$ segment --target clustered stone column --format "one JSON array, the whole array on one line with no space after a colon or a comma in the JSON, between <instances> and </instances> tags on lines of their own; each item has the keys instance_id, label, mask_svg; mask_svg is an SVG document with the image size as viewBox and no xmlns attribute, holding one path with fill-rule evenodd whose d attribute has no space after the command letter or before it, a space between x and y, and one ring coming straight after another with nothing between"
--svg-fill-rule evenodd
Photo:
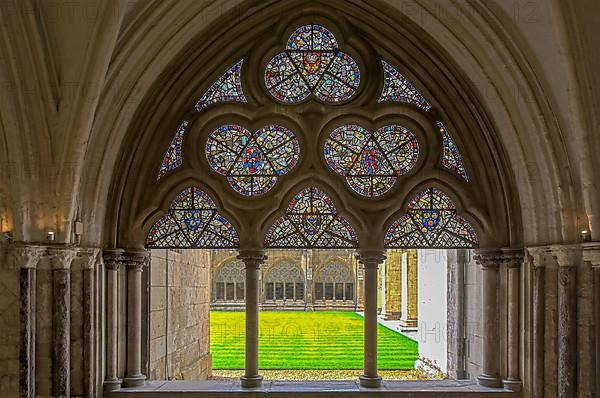
<instances>
[{"instance_id":1,"label":"clustered stone column","mask_svg":"<svg viewBox=\"0 0 600 398\"><path fill-rule=\"evenodd\" d=\"M83 275L83 337L84 345L83 350L84 364L84 388L87 396L91 397L95 396L95 352L96 342L95 317L96 309L95 302L96 298L95 283L95 276L96 266L100 250L96 248L89 248L79 252L79 256L81 261L81 267Z\"/></svg>"},{"instance_id":2,"label":"clustered stone column","mask_svg":"<svg viewBox=\"0 0 600 398\"><path fill-rule=\"evenodd\" d=\"M483 356L481 373L478 378L480 384L487 387L498 388L501 386L499 374L498 305L498 278L499 268L503 253L499 250L478 250L475 259L481 267L482 275L481 293L482 301L483 344L482 349Z\"/></svg>"},{"instance_id":3,"label":"clustered stone column","mask_svg":"<svg viewBox=\"0 0 600 398\"><path fill-rule=\"evenodd\" d=\"M503 382L504 388L513 391L521 391L522 384L520 379L519 368L519 356L520 316L519 306L520 288L520 271L523 261L523 250L505 250L503 253L503 261L506 265L508 274L507 311L508 320L507 325L507 338L508 358L507 362L508 366L507 372L508 376Z\"/></svg>"},{"instance_id":4,"label":"clustered stone column","mask_svg":"<svg viewBox=\"0 0 600 398\"><path fill-rule=\"evenodd\" d=\"M259 328L259 308L258 304L259 288L259 276L260 266L264 263L267 258L263 250L245 250L240 252L238 258L244 262L246 269L246 331L245 342L246 346L245 357L245 374L241 379L242 388L254 388L262 386L263 377L259 375L258 358Z\"/></svg>"},{"instance_id":5,"label":"clustered stone column","mask_svg":"<svg viewBox=\"0 0 600 398\"><path fill-rule=\"evenodd\" d=\"M121 386L121 381L118 376L118 290L119 270L124 260L122 255L123 251L119 249L106 249L103 254L106 273L106 365L104 387L104 391L113 391L118 390Z\"/></svg>"},{"instance_id":6,"label":"clustered stone column","mask_svg":"<svg viewBox=\"0 0 600 398\"><path fill-rule=\"evenodd\" d=\"M142 309L142 272L148 261L148 252L144 250L134 251L129 250L124 253L124 262L127 268L127 283L128 287L127 292L127 371L126 376L123 381L124 387L134 387L143 385L146 378L141 372L141 344L142 322L141 307Z\"/></svg>"},{"instance_id":7,"label":"clustered stone column","mask_svg":"<svg viewBox=\"0 0 600 398\"><path fill-rule=\"evenodd\" d=\"M577 348L577 268L581 262L581 246L553 246L552 253L559 266L558 283L558 397L563 398L575 397L577 390Z\"/></svg>"},{"instance_id":8,"label":"clustered stone column","mask_svg":"<svg viewBox=\"0 0 600 398\"><path fill-rule=\"evenodd\" d=\"M75 249L65 247L47 248L53 275L53 392L53 396L58 397L70 397L70 319L71 305L70 298L71 294L70 281L71 265L77 253Z\"/></svg>"},{"instance_id":9,"label":"clustered stone column","mask_svg":"<svg viewBox=\"0 0 600 398\"><path fill-rule=\"evenodd\" d=\"M20 373L19 382L20 396L26 398L33 398L36 396L35 391L35 366L36 304L36 273L38 264L46 249L45 247L27 246L19 246L12 249L15 268L20 268L20 351L19 355L20 359Z\"/></svg>"},{"instance_id":10,"label":"clustered stone column","mask_svg":"<svg viewBox=\"0 0 600 398\"><path fill-rule=\"evenodd\" d=\"M592 338L588 345L595 347L590 350L592 354L589 363L586 364L590 372L595 372L590 374L585 375L590 383L587 387L589 391L582 392L588 396L592 396L595 391L596 396L600 396L600 243L596 242L592 243L584 244L583 251L583 259L587 264L585 265L591 267L590 282L588 286L592 288L591 301L591 311L590 315Z\"/></svg>"},{"instance_id":11,"label":"clustered stone column","mask_svg":"<svg viewBox=\"0 0 600 398\"><path fill-rule=\"evenodd\" d=\"M381 263L386 259L384 251L359 251L359 261L364 265L364 369L364 374L359 377L361 386L368 388L376 388L381 386L382 378L378 375L377 356L377 325L378 327L377 312L378 268Z\"/></svg>"}]
</instances>

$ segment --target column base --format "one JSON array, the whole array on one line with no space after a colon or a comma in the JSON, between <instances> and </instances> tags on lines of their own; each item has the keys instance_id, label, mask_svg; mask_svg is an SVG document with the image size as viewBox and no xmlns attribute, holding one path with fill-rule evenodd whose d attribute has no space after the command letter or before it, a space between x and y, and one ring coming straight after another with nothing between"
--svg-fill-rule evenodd
<instances>
[{"instance_id":1,"label":"column base","mask_svg":"<svg viewBox=\"0 0 600 398\"><path fill-rule=\"evenodd\" d=\"M372 377L364 375L360 375L362 376L359 376L360 386L366 388L377 388L381 387L382 383L382 377L376 376L377 377Z\"/></svg>"},{"instance_id":2,"label":"column base","mask_svg":"<svg viewBox=\"0 0 600 398\"><path fill-rule=\"evenodd\" d=\"M127 377L123 379L123 386L126 387L137 387L142 386L145 384L146 376L141 374L140 375L136 375Z\"/></svg>"},{"instance_id":3,"label":"column base","mask_svg":"<svg viewBox=\"0 0 600 398\"><path fill-rule=\"evenodd\" d=\"M503 380L503 384L504 388L510 391L515 392L520 392L522 389L522 382L519 380L507 379L509 380Z\"/></svg>"},{"instance_id":4,"label":"column base","mask_svg":"<svg viewBox=\"0 0 600 398\"><path fill-rule=\"evenodd\" d=\"M480 385L485 387L494 388L501 388L502 384L499 378L491 376L485 375L479 375L477 379Z\"/></svg>"},{"instance_id":5,"label":"column base","mask_svg":"<svg viewBox=\"0 0 600 398\"><path fill-rule=\"evenodd\" d=\"M105 380L103 384L104 391L107 392L117 391L120 390L122 381L119 379L113 379L111 380Z\"/></svg>"},{"instance_id":6,"label":"column base","mask_svg":"<svg viewBox=\"0 0 600 398\"><path fill-rule=\"evenodd\" d=\"M244 388L257 388L262 386L263 378L261 375L252 377L243 376L240 378L241 382L241 386Z\"/></svg>"}]
</instances>

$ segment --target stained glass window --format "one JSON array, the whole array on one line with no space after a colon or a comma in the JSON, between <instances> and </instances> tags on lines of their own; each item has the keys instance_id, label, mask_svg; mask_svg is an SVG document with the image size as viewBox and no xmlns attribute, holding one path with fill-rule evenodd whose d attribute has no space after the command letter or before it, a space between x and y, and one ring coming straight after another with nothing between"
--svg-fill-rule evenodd
<instances>
[{"instance_id":1,"label":"stained glass window","mask_svg":"<svg viewBox=\"0 0 600 398\"><path fill-rule=\"evenodd\" d=\"M221 127L212 133L206 143L206 153L208 162L215 171L227 177L229 183L236 192L246 196L256 196L264 194L273 188L279 177L288 173L295 165L299 158L299 145L297 137L289 130L279 125L272 125L260 129L253 134L243 127L233 124Z\"/></svg>"},{"instance_id":2,"label":"stained glass window","mask_svg":"<svg viewBox=\"0 0 600 398\"><path fill-rule=\"evenodd\" d=\"M345 219L339 216L336 207L328 196L322 191L315 187L310 187L297 194L287 208L286 215L276 221L268 231L265 241L265 247L272 248L357 248L358 240L352 227Z\"/></svg>"},{"instance_id":3,"label":"stained glass window","mask_svg":"<svg viewBox=\"0 0 600 398\"><path fill-rule=\"evenodd\" d=\"M357 62L349 55L339 50L337 41L333 34L322 26L315 24L301 26L291 36L284 51L274 56L268 64L265 73L265 84L270 93L277 100L288 103L296 103L304 100L312 94L317 98L325 102L338 103L349 100L356 92L360 84L360 72Z\"/></svg>"},{"instance_id":4,"label":"stained glass window","mask_svg":"<svg viewBox=\"0 0 600 398\"><path fill-rule=\"evenodd\" d=\"M379 102L399 102L413 104L425 111L429 111L432 107L429 103L414 86L411 82L407 79L395 68L387 62L382 60L384 75L384 86L380 97Z\"/></svg>"},{"instance_id":5,"label":"stained glass window","mask_svg":"<svg viewBox=\"0 0 600 398\"><path fill-rule=\"evenodd\" d=\"M479 242L476 232L469 222L457 215L455 205L450 198L441 191L435 188L429 188L416 196L408 206L408 213L392 224L385 237L385 244L387 248L474 248L478 246Z\"/></svg>"},{"instance_id":6,"label":"stained glass window","mask_svg":"<svg viewBox=\"0 0 600 398\"><path fill-rule=\"evenodd\" d=\"M466 181L469 182L469 177L467 173L459 151L452 137L442 122L437 122L436 125L440 132L442 137L443 149L443 155L442 162L443 166L447 168Z\"/></svg>"},{"instance_id":7,"label":"stained glass window","mask_svg":"<svg viewBox=\"0 0 600 398\"><path fill-rule=\"evenodd\" d=\"M374 197L383 195L391 189L399 176L404 175L412 169L417 162L419 154L419 147L418 142L414 134L402 126L396 125L385 126L372 133L357 125L346 125L338 128L331 133L325 144L325 158L331 169L337 173L346 177L347 182L352 189L359 194L366 197Z\"/></svg>"},{"instance_id":8,"label":"stained glass window","mask_svg":"<svg viewBox=\"0 0 600 398\"><path fill-rule=\"evenodd\" d=\"M180 193L171 204L167 215L161 218L151 229L147 237L146 248L193 248L202 249L235 248L239 247L239 240L237 232L229 221L220 215L213 200L199 188L191 187Z\"/></svg>"},{"instance_id":9,"label":"stained glass window","mask_svg":"<svg viewBox=\"0 0 600 398\"><path fill-rule=\"evenodd\" d=\"M162 163L158 173L157 180L158 180L168 173L168 172L177 168L182 165L182 149L183 141L188 122L184 120L180 125L168 149L164 155Z\"/></svg>"},{"instance_id":10,"label":"stained glass window","mask_svg":"<svg viewBox=\"0 0 600 398\"><path fill-rule=\"evenodd\" d=\"M195 106L196 111L200 112L207 108L211 105L217 103L232 102L243 103L248 102L244 94L241 81L241 72L243 64L243 59L234 65L223 75L204 93Z\"/></svg>"}]
</instances>

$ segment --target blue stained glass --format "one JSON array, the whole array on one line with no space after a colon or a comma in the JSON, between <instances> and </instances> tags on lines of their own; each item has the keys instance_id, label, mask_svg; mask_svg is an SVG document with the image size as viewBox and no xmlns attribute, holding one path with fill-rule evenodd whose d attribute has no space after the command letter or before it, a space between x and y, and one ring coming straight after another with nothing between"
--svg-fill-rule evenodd
<instances>
[{"instance_id":1,"label":"blue stained glass","mask_svg":"<svg viewBox=\"0 0 600 398\"><path fill-rule=\"evenodd\" d=\"M336 208L329 196L315 186L303 190L296 195L287 208L286 215L276 221L266 234L265 247L274 248L354 248L358 247L358 240L353 228L346 220L339 216Z\"/></svg>"},{"instance_id":2,"label":"blue stained glass","mask_svg":"<svg viewBox=\"0 0 600 398\"><path fill-rule=\"evenodd\" d=\"M474 248L479 246L479 240L474 229L467 221L456 214L456 207L450 198L441 191L435 188L430 188L418 194L409 204L405 215L392 224L385 237L385 244L387 248Z\"/></svg>"},{"instance_id":3,"label":"blue stained glass","mask_svg":"<svg viewBox=\"0 0 600 398\"><path fill-rule=\"evenodd\" d=\"M379 102L399 102L412 104L425 111L429 111L432 107L429 103L408 79L407 79L395 68L382 59L382 63L384 74L384 86L380 97Z\"/></svg>"},{"instance_id":4,"label":"blue stained glass","mask_svg":"<svg viewBox=\"0 0 600 398\"><path fill-rule=\"evenodd\" d=\"M259 196L271 190L277 182L279 177L288 173L298 163L300 150L297 137L289 130L279 125L271 125L258 130L253 134L241 126L232 124L223 126L213 132L206 143L206 154L208 162L216 172L227 177L229 183L236 192L246 196Z\"/></svg>"},{"instance_id":5,"label":"blue stained glass","mask_svg":"<svg viewBox=\"0 0 600 398\"><path fill-rule=\"evenodd\" d=\"M443 150L442 165L466 181L469 182L469 176L467 173L459 151L452 137L442 122L437 122L436 126L439 130L442 138Z\"/></svg>"},{"instance_id":6,"label":"blue stained glass","mask_svg":"<svg viewBox=\"0 0 600 398\"><path fill-rule=\"evenodd\" d=\"M217 103L232 102L243 103L248 102L244 94L241 79L241 72L243 64L243 59L234 65L211 86L202 96L198 101L195 107L196 111L200 112L207 108L211 105Z\"/></svg>"},{"instance_id":7,"label":"blue stained glass","mask_svg":"<svg viewBox=\"0 0 600 398\"><path fill-rule=\"evenodd\" d=\"M147 237L146 248L195 248L200 249L239 248L239 238L236 230L227 219L220 215L213 200L198 187L191 187L181 192L171 204L167 215L161 218L151 229Z\"/></svg>"},{"instance_id":8,"label":"blue stained glass","mask_svg":"<svg viewBox=\"0 0 600 398\"><path fill-rule=\"evenodd\" d=\"M356 192L362 196L369 197L377 197L385 194L393 187L398 177L410 172L418 162L419 148L418 142L414 134L404 127L396 125L384 126L372 134L360 126L356 125L346 125L338 128L331 133L325 144L324 152L327 163L333 171L345 177L349 186Z\"/></svg>"},{"instance_id":9,"label":"blue stained glass","mask_svg":"<svg viewBox=\"0 0 600 398\"><path fill-rule=\"evenodd\" d=\"M158 180L165 176L168 172L173 170L179 167L183 164L182 149L184 137L188 124L188 122L184 120L180 125L168 149L164 155L162 163L157 176L157 180Z\"/></svg>"},{"instance_id":10,"label":"blue stained glass","mask_svg":"<svg viewBox=\"0 0 600 398\"><path fill-rule=\"evenodd\" d=\"M337 42L334 36L328 29L316 24L301 26L291 36L284 52L275 55L267 65L265 72L265 85L274 98L284 103L296 103L304 100L312 94L323 102L338 103L347 101L355 94L360 84L360 73L358 64L351 56L343 52L339 51Z\"/></svg>"}]
</instances>

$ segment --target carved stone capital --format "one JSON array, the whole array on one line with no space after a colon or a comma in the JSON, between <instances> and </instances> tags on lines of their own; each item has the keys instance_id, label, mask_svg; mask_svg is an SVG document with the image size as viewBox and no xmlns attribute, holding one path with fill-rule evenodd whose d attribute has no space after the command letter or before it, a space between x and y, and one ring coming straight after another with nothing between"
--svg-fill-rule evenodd
<instances>
[{"instance_id":1,"label":"carved stone capital","mask_svg":"<svg viewBox=\"0 0 600 398\"><path fill-rule=\"evenodd\" d=\"M551 256L551 248L548 246L540 246L536 247L529 247L526 249L530 260L532 263L533 268L544 268L546 267L551 268L554 264L554 260Z\"/></svg>"},{"instance_id":2,"label":"carved stone capital","mask_svg":"<svg viewBox=\"0 0 600 398\"><path fill-rule=\"evenodd\" d=\"M582 245L583 249L583 260L587 262L591 263L592 267L596 268L600 267L600 242L593 242L591 243L587 243Z\"/></svg>"},{"instance_id":3,"label":"carved stone capital","mask_svg":"<svg viewBox=\"0 0 600 398\"><path fill-rule=\"evenodd\" d=\"M9 255L12 259L12 263L15 268L32 269L36 269L41 258L45 255L46 251L46 246L28 245L17 245L15 246L9 246Z\"/></svg>"},{"instance_id":4,"label":"carved stone capital","mask_svg":"<svg viewBox=\"0 0 600 398\"><path fill-rule=\"evenodd\" d=\"M96 266L100 252L100 248L95 248L89 247L91 248L83 248L79 249L77 257L80 261L82 269L87 270L94 270Z\"/></svg>"},{"instance_id":5,"label":"carved stone capital","mask_svg":"<svg viewBox=\"0 0 600 398\"><path fill-rule=\"evenodd\" d=\"M103 256L105 267L108 270L114 271L118 271L120 267L124 260L123 250L119 249L104 249L102 254Z\"/></svg>"},{"instance_id":6,"label":"carved stone capital","mask_svg":"<svg viewBox=\"0 0 600 398\"><path fill-rule=\"evenodd\" d=\"M557 262L559 267L577 267L581 264L582 256L582 245L553 245L551 248L551 253Z\"/></svg>"},{"instance_id":7,"label":"carved stone capital","mask_svg":"<svg viewBox=\"0 0 600 398\"><path fill-rule=\"evenodd\" d=\"M501 249L476 249L474 258L477 264L481 266L483 270L497 270L500 266L504 260L504 255Z\"/></svg>"},{"instance_id":8,"label":"carved stone capital","mask_svg":"<svg viewBox=\"0 0 600 398\"><path fill-rule=\"evenodd\" d=\"M502 262L509 268L521 268L523 263L524 257L524 249L516 249L512 248L510 249L502 249Z\"/></svg>"},{"instance_id":9,"label":"carved stone capital","mask_svg":"<svg viewBox=\"0 0 600 398\"><path fill-rule=\"evenodd\" d=\"M144 267L146 267L148 263L149 255L148 251L144 250L129 250L124 252L123 257L124 255L124 263L128 270L139 272L143 271Z\"/></svg>"},{"instance_id":10,"label":"carved stone capital","mask_svg":"<svg viewBox=\"0 0 600 398\"><path fill-rule=\"evenodd\" d=\"M73 262L77 255L77 251L75 248L67 246L53 246L47 248L46 255L50 261L50 265L51 269L56 270L66 270L70 269Z\"/></svg>"},{"instance_id":11,"label":"carved stone capital","mask_svg":"<svg viewBox=\"0 0 600 398\"><path fill-rule=\"evenodd\" d=\"M384 262L386 258L386 254L384 250L359 250L357 254L357 258L360 263L364 265L365 268L377 267Z\"/></svg>"},{"instance_id":12,"label":"carved stone capital","mask_svg":"<svg viewBox=\"0 0 600 398\"><path fill-rule=\"evenodd\" d=\"M265 263L268 258L264 250L241 250L236 258L243 261L246 267L251 267L258 268Z\"/></svg>"}]
</instances>

